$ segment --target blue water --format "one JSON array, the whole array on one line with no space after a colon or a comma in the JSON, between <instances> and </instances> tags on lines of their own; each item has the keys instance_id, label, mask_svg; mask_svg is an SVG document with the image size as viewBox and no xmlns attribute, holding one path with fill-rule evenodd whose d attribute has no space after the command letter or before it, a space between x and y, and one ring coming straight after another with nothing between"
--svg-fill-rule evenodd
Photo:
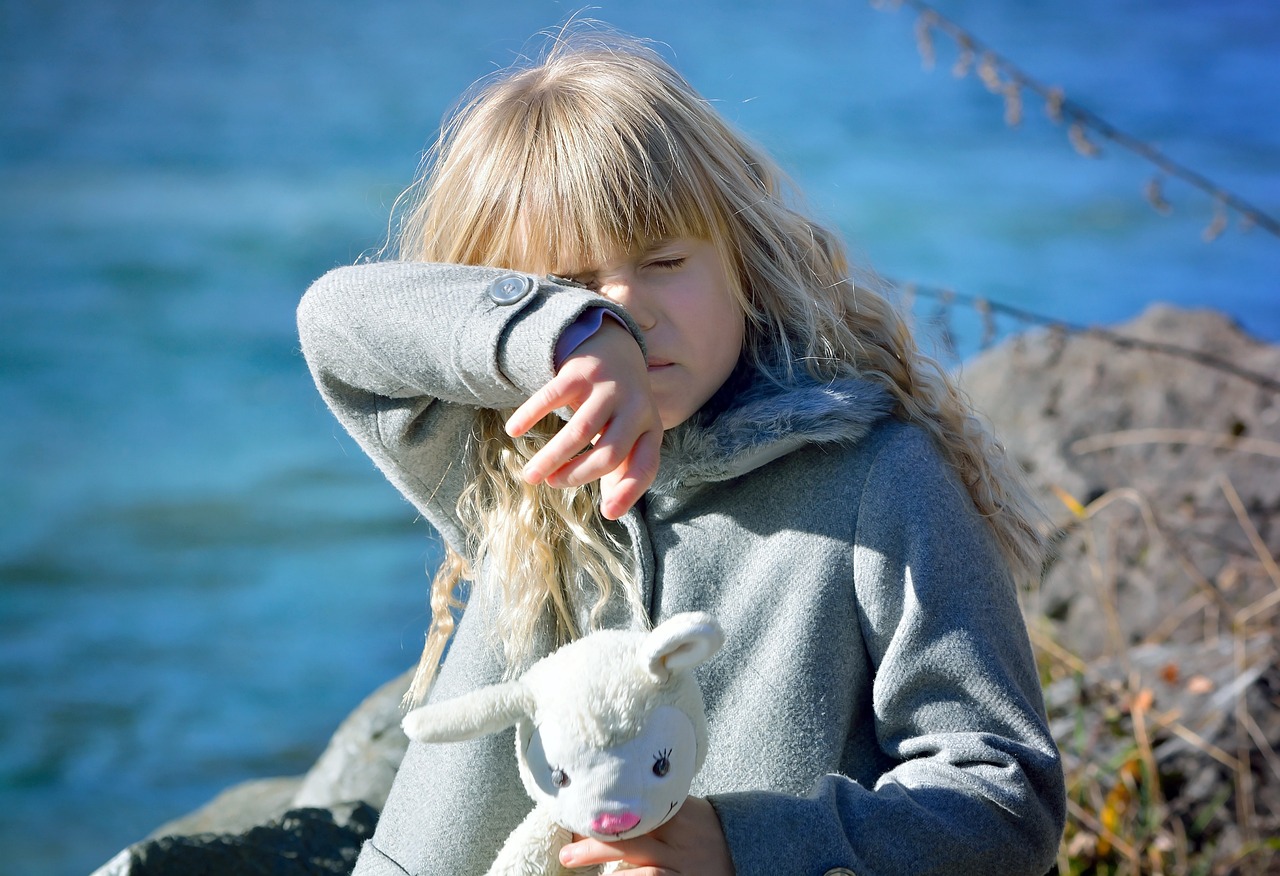
<instances>
[{"instance_id":1,"label":"blue water","mask_svg":"<svg viewBox=\"0 0 1280 876\"><path fill-rule=\"evenodd\" d=\"M85 873L157 824L189 810L235 780L304 771L351 706L414 659L426 623L426 571L436 553L426 530L322 409L297 350L292 309L309 280L382 242L388 209L453 98L472 80L511 60L535 31L554 25L579 7L547 0L462 3L101 0L0 1L0 617L0 873ZM940 38L938 70L921 69L908 11L878 12L862 1L776 3L603 0L590 14L665 43L689 78L791 169L817 211L845 230L859 253L883 274L982 295L1078 323L1127 320L1155 299L1225 310L1258 336L1280 341L1280 240L1258 229L1202 243L1211 201L1171 182L1172 217L1158 216L1140 197L1151 168L1111 147L1099 161L1080 158L1034 103L1017 129L1004 126L1001 104L975 80L951 77L952 48ZM1280 6L1248 0L947 0L938 6L1038 78L1274 214L1280 205Z\"/></svg>"}]
</instances>

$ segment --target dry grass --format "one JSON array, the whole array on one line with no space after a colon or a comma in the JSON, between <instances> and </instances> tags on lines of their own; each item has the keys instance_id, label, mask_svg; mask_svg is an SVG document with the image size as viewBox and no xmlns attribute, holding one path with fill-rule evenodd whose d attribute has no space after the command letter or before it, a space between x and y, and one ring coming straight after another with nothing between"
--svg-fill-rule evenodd
<instances>
[{"instance_id":1,"label":"dry grass","mask_svg":"<svg viewBox=\"0 0 1280 876\"><path fill-rule=\"evenodd\" d=\"M1029 618L1055 733L1067 772L1069 818L1058 861L1060 874L1167 874L1260 876L1280 873L1280 814L1268 805L1280 784L1280 759L1261 729L1248 692L1274 666L1280 603L1280 568L1249 517L1233 484L1223 475L1218 485L1254 553L1243 574L1271 581L1268 594L1243 605L1232 605L1181 550L1181 534L1170 530L1144 496L1129 487L1110 491L1086 505L1058 490L1073 519L1068 525L1082 540L1089 577L1098 597L1112 649L1105 657L1086 662L1055 641L1045 618ZM1117 608L1114 511L1123 506L1136 511L1149 537L1175 553L1196 588L1194 596L1175 608L1137 650L1122 640ZM1102 436L1079 453L1128 441L1189 440L1187 435ZM1193 623L1205 632L1199 643L1165 641L1166 635ZM1244 451L1271 454L1277 449L1261 441ZM1273 791L1260 798L1263 784Z\"/></svg>"}]
</instances>

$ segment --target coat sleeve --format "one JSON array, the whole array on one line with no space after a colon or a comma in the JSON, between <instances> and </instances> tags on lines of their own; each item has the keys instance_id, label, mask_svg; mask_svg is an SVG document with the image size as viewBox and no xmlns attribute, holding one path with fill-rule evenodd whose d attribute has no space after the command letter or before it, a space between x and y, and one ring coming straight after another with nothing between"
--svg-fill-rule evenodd
<instances>
[{"instance_id":1,"label":"coat sleeve","mask_svg":"<svg viewBox=\"0 0 1280 876\"><path fill-rule=\"evenodd\" d=\"M887 768L871 788L840 775L823 776L804 799L765 791L713 796L739 875L853 873L857 876L991 874L1040 876L1052 867L1065 819L1064 779L1058 751L1047 727L1038 676L1014 586L989 529L923 432L902 428L897 439L885 443L869 471L858 513L854 571L862 637L875 672L871 688L876 742Z\"/></svg>"},{"instance_id":2,"label":"coat sleeve","mask_svg":"<svg viewBox=\"0 0 1280 876\"><path fill-rule=\"evenodd\" d=\"M380 262L336 269L316 281L304 296L297 311L302 350L321 395L342 424L388 478L456 548L463 544L454 508L466 478L462 450L473 429L477 409L513 409L554 376L555 343L565 329L591 308L609 308L639 337L639 333L625 311L592 292L519 273L496 268L397 262Z\"/></svg>"},{"instance_id":3,"label":"coat sleeve","mask_svg":"<svg viewBox=\"0 0 1280 876\"><path fill-rule=\"evenodd\" d=\"M513 409L554 376L556 340L592 307L610 310L639 337L638 329L625 311L593 292L506 270L452 265L383 262L336 269L315 282L300 301L298 317L302 351L321 394L333 413L383 472L457 550L465 544L454 507L466 480L464 449L479 409ZM511 731L443 746L411 743L375 833L359 860L357 873L406 873L472 874L484 871L510 829L521 821L531 804L517 776ZM464 613L431 694L432 701L464 693L502 678L502 664L486 633L486 618L473 605Z\"/></svg>"}]
</instances>

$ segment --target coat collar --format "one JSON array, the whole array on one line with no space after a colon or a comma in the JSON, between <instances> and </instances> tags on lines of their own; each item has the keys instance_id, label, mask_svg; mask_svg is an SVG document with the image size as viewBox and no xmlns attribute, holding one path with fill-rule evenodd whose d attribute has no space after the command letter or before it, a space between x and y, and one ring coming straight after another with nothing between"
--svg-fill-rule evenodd
<instances>
[{"instance_id":1,"label":"coat collar","mask_svg":"<svg viewBox=\"0 0 1280 876\"><path fill-rule=\"evenodd\" d=\"M896 407L893 398L883 386L861 378L843 378L824 383L816 381L799 369L791 380L781 383L741 368L711 402L689 421L665 433L661 466L651 492L667 495L680 487L728 479L744 474L809 443L856 443Z\"/></svg>"}]
</instances>

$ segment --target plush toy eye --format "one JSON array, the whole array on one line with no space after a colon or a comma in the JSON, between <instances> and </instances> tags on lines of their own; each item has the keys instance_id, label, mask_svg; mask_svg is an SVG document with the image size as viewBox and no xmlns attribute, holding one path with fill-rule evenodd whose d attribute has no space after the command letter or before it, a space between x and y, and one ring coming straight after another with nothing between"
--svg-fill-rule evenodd
<instances>
[{"instance_id":1,"label":"plush toy eye","mask_svg":"<svg viewBox=\"0 0 1280 876\"><path fill-rule=\"evenodd\" d=\"M562 769L557 768L552 771L551 781L553 785L559 788L564 788L569 786L571 782L569 775Z\"/></svg>"},{"instance_id":2,"label":"plush toy eye","mask_svg":"<svg viewBox=\"0 0 1280 876\"><path fill-rule=\"evenodd\" d=\"M671 749L667 749L660 752L656 756L652 771L654 775L660 778L664 777L668 774L670 767L669 757L671 753Z\"/></svg>"}]
</instances>

